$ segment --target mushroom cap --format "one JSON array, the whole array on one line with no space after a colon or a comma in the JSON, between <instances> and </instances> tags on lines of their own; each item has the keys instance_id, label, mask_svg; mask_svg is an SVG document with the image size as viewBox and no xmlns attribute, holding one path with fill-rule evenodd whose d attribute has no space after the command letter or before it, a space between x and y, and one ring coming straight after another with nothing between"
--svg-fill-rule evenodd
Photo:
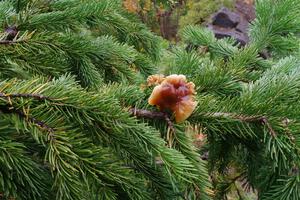
<instances>
[{"instance_id":1,"label":"mushroom cap","mask_svg":"<svg viewBox=\"0 0 300 200\"><path fill-rule=\"evenodd\" d=\"M188 118L192 113L195 108L196 108L197 104L194 97L195 93L195 85L191 82L187 82L186 77L182 75L173 74L164 78L164 79L159 85L155 86L150 97L149 96L148 103L151 105L156 105L160 110L164 110L168 109L174 112L176 122L181 122Z\"/></svg>"}]
</instances>

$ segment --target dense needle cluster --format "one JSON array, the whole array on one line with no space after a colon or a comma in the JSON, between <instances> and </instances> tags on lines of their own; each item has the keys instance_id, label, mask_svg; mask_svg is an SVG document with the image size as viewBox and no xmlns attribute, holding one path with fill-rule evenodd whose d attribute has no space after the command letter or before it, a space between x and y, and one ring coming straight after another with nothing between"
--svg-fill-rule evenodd
<instances>
[{"instance_id":1,"label":"dense needle cluster","mask_svg":"<svg viewBox=\"0 0 300 200\"><path fill-rule=\"evenodd\" d=\"M249 27L249 44L238 48L232 39L216 39L211 31L199 26L188 26L180 32L182 45L163 49L161 39L153 34L135 16L124 9L120 0L48 0L0 0L0 90L0 199L59 200L154 200L215 200L228 199L295 200L300 199L300 94L300 60L299 55L300 33L300 0L256 0L256 18ZM199 150L195 148L192 138L196 134L205 139ZM155 75L148 77L147 89L141 90L140 84L144 82L144 78L160 72L171 76ZM169 117L170 113L174 114L176 122L186 122L173 124ZM272 58L264 58L259 55L266 50ZM157 106L159 111L147 110L149 104ZM248 196L248 189L253 189L255 198ZM159 62L160 55L167 56ZM192 47L187 49L183 42Z\"/></svg>"}]
</instances>

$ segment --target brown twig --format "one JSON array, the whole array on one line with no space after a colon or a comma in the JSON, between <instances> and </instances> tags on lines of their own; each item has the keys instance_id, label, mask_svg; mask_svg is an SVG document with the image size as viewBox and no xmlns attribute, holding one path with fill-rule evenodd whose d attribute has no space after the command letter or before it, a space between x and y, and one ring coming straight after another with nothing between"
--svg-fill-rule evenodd
<instances>
[{"instance_id":1,"label":"brown twig","mask_svg":"<svg viewBox=\"0 0 300 200\"><path fill-rule=\"evenodd\" d=\"M233 113L229 113L218 112L214 113L208 113L203 115L206 116L219 117L235 119L242 121L247 122L259 121L262 117L260 116L252 116L240 115Z\"/></svg>"},{"instance_id":2,"label":"brown twig","mask_svg":"<svg viewBox=\"0 0 300 200\"><path fill-rule=\"evenodd\" d=\"M37 119L36 118L27 116L24 112L15 108L10 105L5 106L4 104L4 106L0 106L0 111L3 113L14 113L20 116L20 117L24 118L28 121L33 123L46 130L50 133L49 135L51 139L54 137L54 129L49 126L44 122ZM17 98L21 97L24 98L32 98L38 100L50 100L53 98L39 94L21 93L9 94L1 93L0 91L0 98Z\"/></svg>"},{"instance_id":3,"label":"brown twig","mask_svg":"<svg viewBox=\"0 0 300 200\"><path fill-rule=\"evenodd\" d=\"M0 112L4 113L5 114L17 114L19 117L24 118L28 121L35 124L43 129L47 130L49 133L50 138L53 139L55 137L54 132L55 130L44 122L37 119L36 118L27 116L24 112L15 108L10 106L11 105L4 105L0 106Z\"/></svg>"},{"instance_id":4,"label":"brown twig","mask_svg":"<svg viewBox=\"0 0 300 200\"><path fill-rule=\"evenodd\" d=\"M26 40L0 40L0 45L11 45L19 43L26 42Z\"/></svg>"},{"instance_id":5,"label":"brown twig","mask_svg":"<svg viewBox=\"0 0 300 200\"><path fill-rule=\"evenodd\" d=\"M0 44L7 45L14 44L15 42L14 41L6 40L2 40L1 39Z\"/></svg>"},{"instance_id":6,"label":"brown twig","mask_svg":"<svg viewBox=\"0 0 300 200\"><path fill-rule=\"evenodd\" d=\"M205 116L220 117L229 118L239 120L245 122L259 122L266 126L268 129L271 135L271 136L275 137L277 135L275 131L271 125L267 117L265 116L253 116L239 115L235 113L227 113L218 112L214 113L204 114Z\"/></svg>"},{"instance_id":7,"label":"brown twig","mask_svg":"<svg viewBox=\"0 0 300 200\"><path fill-rule=\"evenodd\" d=\"M276 137L276 133L269 121L267 117L263 116L252 116L240 115L233 113L229 113L217 112L215 113L208 113L204 114L204 116L213 117L221 117L235 119L245 122L259 122L266 126L268 129L272 137ZM133 115L139 117L147 118L152 119L162 119L166 121L168 125L169 128L174 131L174 127L172 122L167 114L163 112L144 110L135 108L132 108L128 111Z\"/></svg>"},{"instance_id":8,"label":"brown twig","mask_svg":"<svg viewBox=\"0 0 300 200\"><path fill-rule=\"evenodd\" d=\"M168 114L164 112L154 111L144 110L142 109L132 108L128 110L133 115L137 117L153 119L158 119L165 120L169 128L174 132L175 132L175 130L173 124L173 123L170 118Z\"/></svg>"},{"instance_id":9,"label":"brown twig","mask_svg":"<svg viewBox=\"0 0 300 200\"><path fill-rule=\"evenodd\" d=\"M0 98L15 98L20 97L27 98L31 98L39 100L50 100L53 98L46 96L45 96L41 94L35 94L23 93L9 94L5 94L0 92Z\"/></svg>"},{"instance_id":10,"label":"brown twig","mask_svg":"<svg viewBox=\"0 0 300 200\"><path fill-rule=\"evenodd\" d=\"M26 42L26 40L24 39L21 40L21 39L17 40L0 40L0 45L11 45L19 43Z\"/></svg>"},{"instance_id":11,"label":"brown twig","mask_svg":"<svg viewBox=\"0 0 300 200\"><path fill-rule=\"evenodd\" d=\"M276 137L276 133L269 122L267 118L263 116L264 117L261 117L260 121L265 125L266 125L269 130L271 135L274 137Z\"/></svg>"},{"instance_id":12,"label":"brown twig","mask_svg":"<svg viewBox=\"0 0 300 200\"><path fill-rule=\"evenodd\" d=\"M165 113L156 111L152 111L140 109L134 108L130 108L129 111L132 115L139 117L154 119L165 119L165 115L166 115Z\"/></svg>"},{"instance_id":13,"label":"brown twig","mask_svg":"<svg viewBox=\"0 0 300 200\"><path fill-rule=\"evenodd\" d=\"M219 117L235 119L240 121L247 122L259 122L266 126L268 129L272 137L276 137L277 134L271 125L267 117L263 116L253 116L239 115L235 113L229 113L218 112L214 113L209 113L203 114L204 116L213 117ZM162 119L166 121L170 129L174 131L173 123L172 122L167 114L163 112L144 110L142 109L132 108L128 111L133 115L139 117L145 118L156 119Z\"/></svg>"}]
</instances>

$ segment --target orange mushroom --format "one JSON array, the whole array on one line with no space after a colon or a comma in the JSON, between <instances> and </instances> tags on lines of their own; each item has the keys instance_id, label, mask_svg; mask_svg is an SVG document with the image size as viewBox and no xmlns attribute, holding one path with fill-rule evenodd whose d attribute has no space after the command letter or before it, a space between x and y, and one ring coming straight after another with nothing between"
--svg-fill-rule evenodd
<instances>
[{"instance_id":1,"label":"orange mushroom","mask_svg":"<svg viewBox=\"0 0 300 200\"><path fill-rule=\"evenodd\" d=\"M173 74L164 78L159 85L155 86L150 97L149 96L148 103L151 105L155 105L162 111L166 110L170 110L174 112L175 117L175 121L178 123L183 121L187 119L192 113L196 107L197 103L195 100L195 85L191 82L187 82L186 77L182 75Z\"/></svg>"}]
</instances>

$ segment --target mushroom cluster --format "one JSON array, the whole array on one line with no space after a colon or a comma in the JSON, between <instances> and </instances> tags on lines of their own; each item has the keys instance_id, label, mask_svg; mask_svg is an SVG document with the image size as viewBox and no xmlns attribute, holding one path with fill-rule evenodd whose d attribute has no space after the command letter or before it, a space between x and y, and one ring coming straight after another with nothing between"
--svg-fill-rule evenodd
<instances>
[{"instance_id":1,"label":"mushroom cluster","mask_svg":"<svg viewBox=\"0 0 300 200\"><path fill-rule=\"evenodd\" d=\"M175 121L178 123L183 121L187 119L192 113L198 104L195 100L195 85L191 82L187 82L186 77L182 75L173 74L166 77L162 77L162 75L153 75L148 78L148 85L156 85L153 90L151 95L148 100L149 105L155 105L162 111L170 110L174 113L175 117Z\"/></svg>"}]
</instances>

